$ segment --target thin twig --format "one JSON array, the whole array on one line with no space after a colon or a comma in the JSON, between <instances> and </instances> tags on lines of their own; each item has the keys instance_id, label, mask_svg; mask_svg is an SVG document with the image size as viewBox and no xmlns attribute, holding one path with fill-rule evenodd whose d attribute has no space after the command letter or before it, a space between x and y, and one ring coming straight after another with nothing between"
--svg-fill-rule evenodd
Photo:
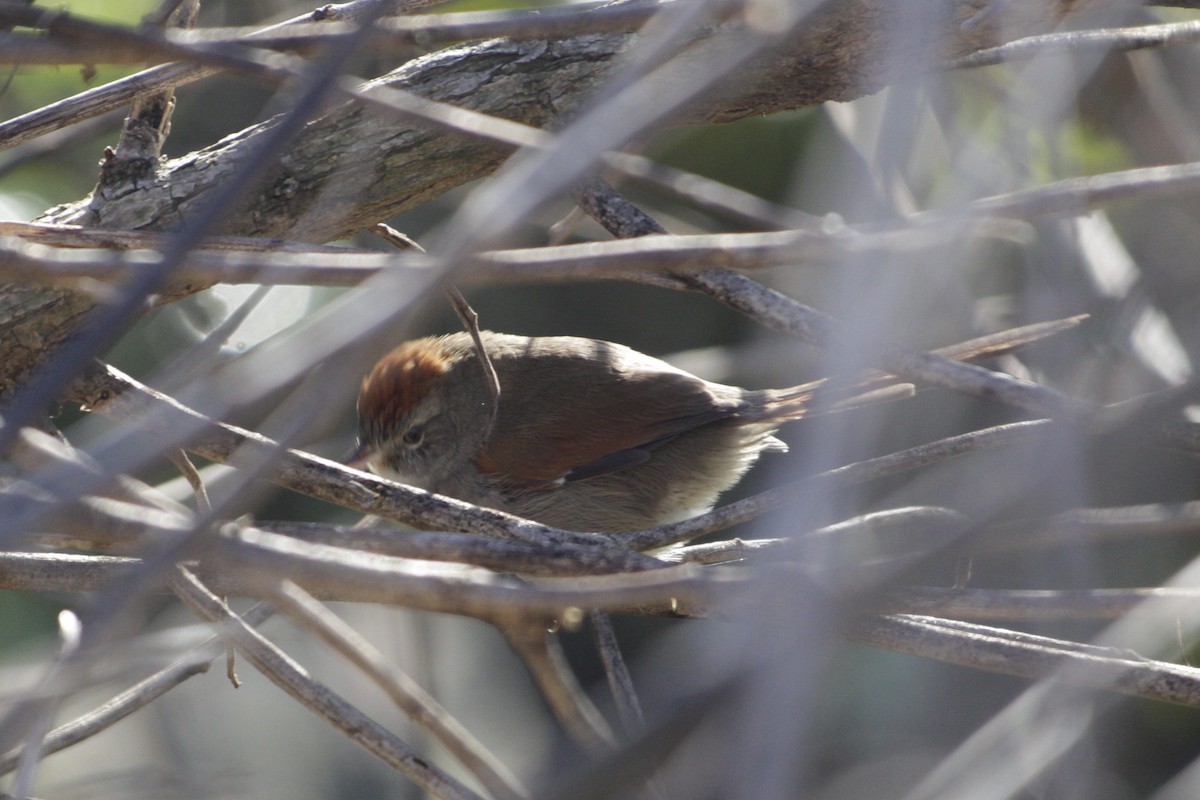
<instances>
[{"instance_id":1,"label":"thin twig","mask_svg":"<svg viewBox=\"0 0 1200 800\"><path fill-rule=\"evenodd\" d=\"M477 314L457 287L447 282L443 288L464 328L471 336L475 347L475 351L491 397L491 405L488 417L482 429L482 440L486 442L489 438L499 410L501 387L496 371L481 337ZM422 253L426 252L416 241L382 222L371 228L371 232L402 250L412 249Z\"/></svg>"},{"instance_id":2,"label":"thin twig","mask_svg":"<svg viewBox=\"0 0 1200 800\"><path fill-rule=\"evenodd\" d=\"M1094 411L1090 405L1067 397L1050 388L930 353L885 350L876 357L877 362L888 371L921 385L941 387L1018 407L1041 415L1084 418ZM769 328L787 333L826 350L837 351L847 332L834 319L728 268L713 268L686 275L675 275L686 285L736 309ZM666 233L663 227L600 180L590 180L578 189L576 199L584 210L619 239Z\"/></svg>"},{"instance_id":3,"label":"thin twig","mask_svg":"<svg viewBox=\"0 0 1200 800\"><path fill-rule=\"evenodd\" d=\"M1001 553L1049 547L1077 547L1083 544L1162 537L1200 534L1200 501L1180 504L1160 504L1120 507L1075 509L1050 517L1028 519L994 526L982 531L973 549L977 554Z\"/></svg>"},{"instance_id":4,"label":"thin twig","mask_svg":"<svg viewBox=\"0 0 1200 800\"><path fill-rule=\"evenodd\" d=\"M645 729L645 719L629 672L623 656L609 615L603 612L593 611L588 615L609 686L625 732L631 736Z\"/></svg>"},{"instance_id":5,"label":"thin twig","mask_svg":"<svg viewBox=\"0 0 1200 800\"><path fill-rule=\"evenodd\" d=\"M740 189L702 175L673 167L631 153L611 153L606 160L609 165L618 167L622 176L718 215L730 218L742 224L767 229L801 229L820 232L827 228L826 220L799 210L779 205Z\"/></svg>"},{"instance_id":6,"label":"thin twig","mask_svg":"<svg viewBox=\"0 0 1200 800\"><path fill-rule=\"evenodd\" d=\"M616 540L633 550L652 550L685 541L741 523L806 497L810 491L831 492L863 482L956 457L984 448L1034 440L1042 435L1053 423L1049 420L1034 420L978 430L874 458L853 463L731 503L690 519L642 531L613 534Z\"/></svg>"},{"instance_id":7,"label":"thin twig","mask_svg":"<svg viewBox=\"0 0 1200 800\"><path fill-rule=\"evenodd\" d=\"M221 655L226 649L217 636L213 636L157 672L123 691L92 711L49 731L43 742L44 755L53 754L90 738L142 708L193 676L207 672L213 660ZM256 627L271 615L272 609L263 603L240 615L246 624ZM0 774L9 772L16 767L18 752L10 752L0 758Z\"/></svg>"},{"instance_id":8,"label":"thin twig","mask_svg":"<svg viewBox=\"0 0 1200 800\"><path fill-rule=\"evenodd\" d=\"M495 624L524 663L551 709L567 731L581 747L594 754L609 753L616 745L616 740L607 723L578 684L556 640L547 630L549 622L530 618Z\"/></svg>"},{"instance_id":9,"label":"thin twig","mask_svg":"<svg viewBox=\"0 0 1200 800\"><path fill-rule=\"evenodd\" d=\"M189 61L216 67L230 66L214 57L244 47L309 54L344 37L355 29L353 23L337 21L330 15L312 16L266 32L247 28L212 28L183 32L167 31L159 35L139 37L117 26L101 26L78 17L61 18L44 16L40 25L30 24L37 18L0 4L0 21L14 21L47 31L48 37L11 34L3 40L12 48L21 48L24 60L15 63L97 63L120 64L172 61ZM360 52L393 55L399 52L429 49L460 42L498 38L520 39L553 39L587 34L632 33L670 3L649 1L612 5L590 2L579 7L465 12L432 15L399 17L381 20L361 46ZM0 63L10 63L3 54Z\"/></svg>"},{"instance_id":10,"label":"thin twig","mask_svg":"<svg viewBox=\"0 0 1200 800\"><path fill-rule=\"evenodd\" d=\"M485 443L489 441L499 411L502 389L497 373L482 338L477 314L457 287L452 284L446 284L444 290L462 324L471 337L474 344L476 356L484 376L490 398L489 413L480 433L481 439Z\"/></svg>"},{"instance_id":11,"label":"thin twig","mask_svg":"<svg viewBox=\"0 0 1200 800\"><path fill-rule=\"evenodd\" d=\"M1041 415L1068 418L1086 419L1096 411L1090 404L1070 398L1051 388L977 366L940 357L936 354L894 350L880 353L873 359L881 368L918 385L941 387L993 402L998 402ZM838 351L846 334L836 320L741 274L727 269L713 269L685 277L692 287L744 313L769 328L791 335L825 350Z\"/></svg>"},{"instance_id":12,"label":"thin twig","mask_svg":"<svg viewBox=\"0 0 1200 800\"><path fill-rule=\"evenodd\" d=\"M205 620L222 623L220 634L234 645L242 655L268 678L304 706L324 719L353 741L436 797L458 800L483 800L478 795L416 753L405 743L335 693L313 679L296 663L259 633L236 616L187 569L181 568L171 579L172 588L189 607Z\"/></svg>"},{"instance_id":13,"label":"thin twig","mask_svg":"<svg viewBox=\"0 0 1200 800\"><path fill-rule=\"evenodd\" d=\"M975 52L939 65L937 69L952 70L974 68L1031 59L1037 56L1094 52L1107 53L1194 43L1200 39L1200 23L1193 21L1175 23L1081 31L1067 31L1031 36Z\"/></svg>"},{"instance_id":14,"label":"thin twig","mask_svg":"<svg viewBox=\"0 0 1200 800\"><path fill-rule=\"evenodd\" d=\"M193 529L195 522L192 515L167 512L141 504L101 497L82 496L66 501L47 496L37 497L23 491L24 486L14 486L0 493L0 507L7 519L5 534L14 543L32 533L32 538L58 546L128 552L151 546L166 546L173 542L181 542Z\"/></svg>"},{"instance_id":15,"label":"thin twig","mask_svg":"<svg viewBox=\"0 0 1200 800\"><path fill-rule=\"evenodd\" d=\"M1143 167L1088 176L1065 179L1040 186L976 200L963 208L930 210L915 215L917 221L962 217L963 213L1028 220L1044 219L1056 216L1073 216L1116 203L1138 200L1165 199L1195 193L1200 183L1200 161L1159 166Z\"/></svg>"},{"instance_id":16,"label":"thin twig","mask_svg":"<svg viewBox=\"0 0 1200 800\"><path fill-rule=\"evenodd\" d=\"M783 538L745 540L738 538L685 546L668 551L666 556L681 563L714 564L723 564L743 560L765 551L770 551L787 545L792 540Z\"/></svg>"},{"instance_id":17,"label":"thin twig","mask_svg":"<svg viewBox=\"0 0 1200 800\"><path fill-rule=\"evenodd\" d=\"M998 629L925 617L897 615L860 619L847 631L851 639L875 646L980 669L1034 679L1045 678L1104 689L1135 696L1200 708L1200 670L1160 662L1106 649L1104 655L1089 647L1042 637L1032 637Z\"/></svg>"},{"instance_id":18,"label":"thin twig","mask_svg":"<svg viewBox=\"0 0 1200 800\"><path fill-rule=\"evenodd\" d=\"M900 226L892 230L859 231L850 227L836 234L796 230L761 233L687 235L484 252L470 257L461 266L459 282L478 284L539 283L593 280L646 280L676 273L686 275L721 265L740 270L813 266L867 252L922 250L986 230L977 219L965 219L936 225ZM176 281L205 285L213 283L352 286L386 270L429 271L436 268L435 259L412 254L393 256L377 252L295 244L285 247L227 236L210 249L208 241L181 260L173 276ZM115 282L145 273L158 261L152 252L113 252L81 249L102 247L155 249L169 245L169 239L160 235L123 232L116 234L26 223L0 223L0 231L77 249L65 252L9 240L0 251L0 276L13 281L71 285L84 279Z\"/></svg>"},{"instance_id":19,"label":"thin twig","mask_svg":"<svg viewBox=\"0 0 1200 800\"><path fill-rule=\"evenodd\" d=\"M182 386L201 375L203 367L211 364L233 335L267 297L273 287L259 285L255 288L238 306L206 334L203 339L196 343L170 365L172 374L171 386Z\"/></svg>"},{"instance_id":20,"label":"thin twig","mask_svg":"<svg viewBox=\"0 0 1200 800\"><path fill-rule=\"evenodd\" d=\"M990 621L1108 620L1121 618L1142 603L1152 600L1157 602L1164 615L1173 614L1193 619L1200 608L1200 590L1163 587L1073 590L1018 590L918 587L892 590L875 604L876 611L891 613L929 615L966 620Z\"/></svg>"},{"instance_id":21,"label":"thin twig","mask_svg":"<svg viewBox=\"0 0 1200 800\"><path fill-rule=\"evenodd\" d=\"M64 610L58 614L58 626L60 649L55 662L43 680L42 702L27 706L30 711L32 718L25 727L23 744L15 755L16 774L13 781L13 790L16 797L23 798L28 797L38 768L47 751L46 738L50 733L54 715L65 696L53 693L51 688L59 673L65 672L80 651L81 635L79 618L72 611Z\"/></svg>"},{"instance_id":22,"label":"thin twig","mask_svg":"<svg viewBox=\"0 0 1200 800\"><path fill-rule=\"evenodd\" d=\"M181 450L176 450L167 455L172 464L176 466L192 488L195 495L198 510L203 514L208 514L213 509L202 478L185 451Z\"/></svg>"},{"instance_id":23,"label":"thin twig","mask_svg":"<svg viewBox=\"0 0 1200 800\"><path fill-rule=\"evenodd\" d=\"M481 743L430 695L358 633L305 591L290 581L282 581L270 599L283 611L339 652L383 689L397 706L416 723L429 732L438 742L463 763L497 800L519 800L529 797L529 793Z\"/></svg>"},{"instance_id":24,"label":"thin twig","mask_svg":"<svg viewBox=\"0 0 1200 800\"><path fill-rule=\"evenodd\" d=\"M88 487L90 493L121 502L145 506L184 519L191 515L187 507L172 500L153 487L126 475L112 477L106 474L103 468L85 453L42 431L27 427L21 431L14 445L7 454L11 463L30 476L32 481L42 487L79 486L80 482L101 480L105 485ZM60 496L65 500L75 497Z\"/></svg>"},{"instance_id":25,"label":"thin twig","mask_svg":"<svg viewBox=\"0 0 1200 800\"><path fill-rule=\"evenodd\" d=\"M81 93L12 119L0 124L0 149L14 146L66 126L75 124L126 105L136 96L183 85L208 77L221 71L215 67L184 62L159 65ZM328 5L286 21L260 29L255 33L268 34L303 22L328 20L359 20L366 9L377 7L377 0L356 0L345 3ZM388 4L393 14L437 4L440 0L396 0Z\"/></svg>"}]
</instances>

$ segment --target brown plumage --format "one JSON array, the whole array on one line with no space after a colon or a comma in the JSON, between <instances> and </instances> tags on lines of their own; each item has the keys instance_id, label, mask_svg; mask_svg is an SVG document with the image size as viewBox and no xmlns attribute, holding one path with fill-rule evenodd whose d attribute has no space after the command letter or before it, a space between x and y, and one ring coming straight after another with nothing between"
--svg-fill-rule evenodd
<instances>
[{"instance_id":1,"label":"brown plumage","mask_svg":"<svg viewBox=\"0 0 1200 800\"><path fill-rule=\"evenodd\" d=\"M447 495L565 528L594 531L639 529L701 513L712 506L719 494L734 485L765 449L786 449L772 434L781 422L803 416L812 392L807 388L754 391L709 382L619 344L572 337L524 337L484 332L484 345L500 379L501 395L491 435L483 438L493 402L468 334L421 339L402 344L378 362L363 383L358 404L361 460L377 473Z\"/></svg>"}]
</instances>

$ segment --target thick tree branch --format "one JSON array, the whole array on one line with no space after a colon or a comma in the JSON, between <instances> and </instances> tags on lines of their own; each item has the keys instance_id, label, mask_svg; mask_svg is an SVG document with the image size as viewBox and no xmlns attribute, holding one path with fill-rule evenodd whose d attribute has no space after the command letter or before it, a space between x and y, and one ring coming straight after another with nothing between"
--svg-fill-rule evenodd
<instances>
[{"instance_id":1,"label":"thick tree branch","mask_svg":"<svg viewBox=\"0 0 1200 800\"><path fill-rule=\"evenodd\" d=\"M822 4L796 31L785 49L769 52L676 118L677 122L724 122L834 100L848 100L924 73L932 59L952 58L997 44L998 30L1008 38L1045 31L1070 11L1107 8L1117 0L1040 0L1006 4L1006 12L965 27L980 12L977 2L905 4L904 15L920 12L929 25L905 26L905 36L892 36L900 9L888 0L839 0ZM224 233L326 241L349 234L495 169L507 152L493 144L422 125L405 125L382 113L368 113L361 102L346 102L314 121L296 139L257 193L227 218ZM496 41L438 52L408 64L367 87L390 87L537 127L551 126L578 110L604 79L610 64L628 45L631 34L581 35L556 41ZM109 192L101 203L92 198L50 211L44 220L110 228L171 230L198 211L213 190L240 173L274 123L268 122L229 137L212 147L169 162L154 179ZM64 290L10 286L0 298L0 396L5 397L51 347L64 340L95 303L92 298ZM719 37L710 37L689 47L678 58L701 69Z\"/></svg>"}]
</instances>

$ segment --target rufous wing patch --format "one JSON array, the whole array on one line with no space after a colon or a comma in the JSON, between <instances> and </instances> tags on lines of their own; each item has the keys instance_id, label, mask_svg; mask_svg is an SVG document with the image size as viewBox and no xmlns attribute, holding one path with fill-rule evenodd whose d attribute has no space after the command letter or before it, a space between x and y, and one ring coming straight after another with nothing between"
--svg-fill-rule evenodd
<instances>
[{"instance_id":1,"label":"rufous wing patch","mask_svg":"<svg viewBox=\"0 0 1200 800\"><path fill-rule=\"evenodd\" d=\"M683 433L734 415L740 410L737 406L716 402L699 381L681 376L677 381L659 378L652 393L630 382L613 381L584 399L549 413L543 408L535 421L533 407L513 407L514 392L501 395L500 415L493 437L474 462L479 469L518 489L544 489L562 485L564 480L592 478L644 462L643 451L648 454L659 445Z\"/></svg>"}]
</instances>

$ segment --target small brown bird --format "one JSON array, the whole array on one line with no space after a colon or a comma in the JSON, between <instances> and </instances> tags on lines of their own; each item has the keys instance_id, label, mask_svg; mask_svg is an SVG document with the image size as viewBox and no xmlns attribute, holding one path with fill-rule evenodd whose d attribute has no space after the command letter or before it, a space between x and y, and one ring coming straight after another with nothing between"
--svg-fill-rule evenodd
<instances>
[{"instance_id":1,"label":"small brown bird","mask_svg":"<svg viewBox=\"0 0 1200 800\"><path fill-rule=\"evenodd\" d=\"M692 516L710 509L720 494L735 485L765 450L787 450L773 434L781 423L804 416L813 386L757 391L709 382L623 345L577 337L529 337L482 332L482 340L498 376L502 392L490 434L487 430L494 403L471 337L466 332L405 342L381 359L363 381L358 401L359 447L354 462L397 481L562 528L602 532L642 529Z\"/></svg>"}]
</instances>

